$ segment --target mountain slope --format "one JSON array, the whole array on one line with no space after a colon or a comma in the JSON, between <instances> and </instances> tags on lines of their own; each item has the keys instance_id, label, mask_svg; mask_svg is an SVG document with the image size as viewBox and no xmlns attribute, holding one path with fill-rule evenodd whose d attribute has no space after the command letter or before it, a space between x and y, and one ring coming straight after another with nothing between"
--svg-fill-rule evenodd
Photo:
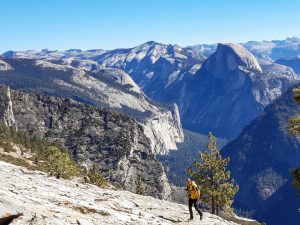
<instances>
[{"instance_id":1,"label":"mountain slope","mask_svg":"<svg viewBox=\"0 0 300 225\"><path fill-rule=\"evenodd\" d=\"M71 65L66 65L43 60L27 59L3 59L1 60L11 67L11 70L0 71L0 83L8 85L14 89L31 91L44 94L71 98L81 102L96 106L100 108L107 108L116 110L136 119L139 123L143 125L145 134L150 138L153 152L160 153L165 153L172 149L177 149L176 142L183 142L183 135L177 105L171 104L164 106L160 106L150 101L143 93L129 75L118 69L110 69L104 68L99 70L91 71L75 68Z\"/></svg>"},{"instance_id":2,"label":"mountain slope","mask_svg":"<svg viewBox=\"0 0 300 225\"><path fill-rule=\"evenodd\" d=\"M300 74L300 58L298 57L299 58L294 58L280 59L276 60L276 63L284 65L289 67L293 69L295 73Z\"/></svg>"},{"instance_id":3,"label":"mountain slope","mask_svg":"<svg viewBox=\"0 0 300 225\"><path fill-rule=\"evenodd\" d=\"M159 96L159 92L179 82L187 76L188 77L194 74L200 68L202 63L205 59L205 57L191 49L186 49L176 45L166 45L150 41L133 48L123 49L117 49L108 51L98 50L80 51L82 50L72 51L68 50L64 51L49 51L45 50L40 52L34 51L20 51L3 53L3 56L7 58L34 59L40 59L64 65L71 65L77 68L83 68L93 70L105 67L106 68L115 68L120 69L129 74L138 85L142 88L146 95L154 99Z\"/></svg>"},{"instance_id":4,"label":"mountain slope","mask_svg":"<svg viewBox=\"0 0 300 225\"><path fill-rule=\"evenodd\" d=\"M68 99L16 91L10 91L4 86L0 86L0 93L1 99L4 100L1 106L1 112L10 112L8 117L6 113L0 117L9 124L17 126L19 130L49 141L57 143L66 148L74 157L77 160L88 165L94 163L98 164L103 175L113 183L122 187L127 190L135 192L135 181L140 173L143 181L147 187L146 194L160 198L169 198L171 190L162 166L156 159L151 147L151 142L144 133L143 127L135 120L120 113L109 110L103 110Z\"/></svg>"},{"instance_id":5,"label":"mountain slope","mask_svg":"<svg viewBox=\"0 0 300 225\"><path fill-rule=\"evenodd\" d=\"M192 50L182 48L177 45L166 45L153 42L147 42L134 48L117 50L111 51L99 56L96 60L100 65L107 67L112 67L121 69L130 74L133 79L143 90L150 98L157 100L161 91L179 82L187 76L191 76L200 68L202 63L206 59L202 55L198 54Z\"/></svg>"},{"instance_id":6,"label":"mountain slope","mask_svg":"<svg viewBox=\"0 0 300 225\"><path fill-rule=\"evenodd\" d=\"M300 138L290 135L287 130L287 126L289 117L296 114L300 114L300 107L293 101L291 89L288 92L266 108L263 114L254 120L247 126L244 129L237 139L231 142L222 149L222 154L231 158L229 167L235 180L240 185L240 189L236 196L235 206L250 210L256 210L255 217L272 225L277 225L284 224L284 217L279 215L289 215L288 225L297 225L300 218L298 211L300 201L295 189L292 186L291 181L292 177L289 173L289 169L299 166L300 158Z\"/></svg>"},{"instance_id":7,"label":"mountain slope","mask_svg":"<svg viewBox=\"0 0 300 225\"><path fill-rule=\"evenodd\" d=\"M165 102L174 102L179 106L179 110L182 120L183 126L187 129L201 133L207 133L212 130L218 137L232 138L237 136L243 127L263 111L263 108L279 96L289 87L299 81L293 72L286 72L285 68L273 64L267 69L262 69L259 63L251 53L241 46L236 44L219 44L216 52L205 61L189 56L188 51L192 50L160 45L152 42L144 44L132 49L118 50L100 55L98 61L102 66L117 67L127 71L149 96L156 101ZM176 73L170 74L169 65L176 69ZM186 56L179 58L175 54L170 54L171 51ZM150 69L153 73L149 79L146 72ZM173 59L171 63L165 60L171 57ZM154 58L153 53L157 53L159 57ZM188 71L177 68L190 68Z\"/></svg>"},{"instance_id":8,"label":"mountain slope","mask_svg":"<svg viewBox=\"0 0 300 225\"><path fill-rule=\"evenodd\" d=\"M297 77L293 74L278 74L264 73L259 64L252 54L240 46L235 44L219 44L216 52L205 61L201 69L189 81L185 83L175 91L172 97L178 105L182 116L183 127L202 133L206 133L211 130L216 136L230 138L237 136L243 127L263 111L264 107L280 96L282 92L298 81Z\"/></svg>"},{"instance_id":9,"label":"mountain slope","mask_svg":"<svg viewBox=\"0 0 300 225\"><path fill-rule=\"evenodd\" d=\"M49 178L46 174L38 171L29 171L21 167L16 166L0 161L0 175L2 179L0 186L1 191L0 196L1 200L0 205L0 219L5 213L12 214L22 213L24 214L10 224L26 224L39 225L43 224L60 225L66 225L77 224L81 225L116 224L186 224L189 215L187 206L173 203L144 196L137 195L124 191L116 191L105 189L101 189L95 186L81 183L76 181L59 180L53 177ZM229 222L208 213L204 213L204 217L200 224L209 225L233 225L237 223ZM187 223L191 225L200 223L196 220Z\"/></svg>"}]
</instances>

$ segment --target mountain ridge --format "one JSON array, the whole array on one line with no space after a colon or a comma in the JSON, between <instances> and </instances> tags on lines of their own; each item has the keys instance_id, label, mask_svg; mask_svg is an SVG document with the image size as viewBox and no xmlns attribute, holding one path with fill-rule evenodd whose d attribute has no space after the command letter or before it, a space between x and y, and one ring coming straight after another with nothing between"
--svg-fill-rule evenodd
<instances>
[{"instance_id":1,"label":"mountain ridge","mask_svg":"<svg viewBox=\"0 0 300 225\"><path fill-rule=\"evenodd\" d=\"M289 117L300 114L300 107L294 102L293 97L292 90L290 89L271 104L265 108L263 114L255 119L243 129L242 133L234 140L226 145L221 152L224 157L231 157L229 168L236 182L240 185L240 189L236 196L235 202L235 206L250 210L256 210L255 218L276 225L284 224L283 219L279 216L270 216L276 204L276 212L287 213L292 217L288 224L296 224L299 219L297 203L298 197L296 191L292 186L292 177L289 170L295 167L299 166L300 154L300 139L288 133L287 126Z\"/></svg>"},{"instance_id":2,"label":"mountain ridge","mask_svg":"<svg viewBox=\"0 0 300 225\"><path fill-rule=\"evenodd\" d=\"M182 142L184 138L182 131L180 118L178 117L177 106L169 103L168 107L156 105L145 95L128 74L118 69L104 68L93 71L86 71L85 69L75 68L69 65L65 65L43 60L29 59L3 59L7 63L14 69L7 71L0 71L0 83L11 86L14 89L25 90L37 93L71 98L101 108L110 108L132 117L144 126L145 134L150 138L153 151L159 153L168 152L169 150L176 149L176 142ZM156 121L161 121L158 125Z\"/></svg>"}]
</instances>

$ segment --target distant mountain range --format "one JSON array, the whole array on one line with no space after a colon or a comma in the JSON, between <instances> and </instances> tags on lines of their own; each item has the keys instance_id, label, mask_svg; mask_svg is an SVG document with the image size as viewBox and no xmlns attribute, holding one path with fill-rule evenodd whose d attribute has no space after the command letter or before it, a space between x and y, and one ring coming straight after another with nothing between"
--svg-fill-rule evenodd
<instances>
[{"instance_id":1,"label":"distant mountain range","mask_svg":"<svg viewBox=\"0 0 300 225\"><path fill-rule=\"evenodd\" d=\"M174 102L178 105L181 118L184 128L205 134L212 130L217 136L229 139L236 137L245 125L261 113L266 106L299 80L291 68L273 62L269 60L258 60L248 51L240 45L228 44L219 45L215 53L206 58L198 49L185 48L175 45L166 45L153 42L148 42L133 48L127 49L119 49L107 51L103 50L95 50L83 51L74 49L63 51L54 51L44 50L40 52L33 51L17 52L7 52L2 55L7 58L21 58L41 60L47 63L91 71L95 74L100 70L109 70L106 68L114 68L126 72L148 97L157 102ZM299 39L286 39L284 43L294 43Z\"/></svg>"},{"instance_id":2,"label":"distant mountain range","mask_svg":"<svg viewBox=\"0 0 300 225\"><path fill-rule=\"evenodd\" d=\"M288 38L284 40L261 41L249 41L245 43L240 44L247 49L256 57L260 59L265 59L275 61L279 59L286 58L294 58L300 56L300 39L296 37ZM198 44L200 45L188 46L188 48L192 49L201 54L205 55L207 57L214 53L217 47L217 44Z\"/></svg>"}]
</instances>

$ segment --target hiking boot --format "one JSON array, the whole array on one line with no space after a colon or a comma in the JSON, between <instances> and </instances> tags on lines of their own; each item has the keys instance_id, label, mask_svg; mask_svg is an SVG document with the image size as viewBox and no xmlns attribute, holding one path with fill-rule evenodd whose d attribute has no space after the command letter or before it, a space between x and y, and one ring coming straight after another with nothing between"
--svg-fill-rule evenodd
<instances>
[{"instance_id":1,"label":"hiking boot","mask_svg":"<svg viewBox=\"0 0 300 225\"><path fill-rule=\"evenodd\" d=\"M203 218L203 215L201 213L200 215L200 220L204 219Z\"/></svg>"},{"instance_id":2,"label":"hiking boot","mask_svg":"<svg viewBox=\"0 0 300 225\"><path fill-rule=\"evenodd\" d=\"M193 217L192 217L188 219L188 221L192 221L193 219Z\"/></svg>"}]
</instances>

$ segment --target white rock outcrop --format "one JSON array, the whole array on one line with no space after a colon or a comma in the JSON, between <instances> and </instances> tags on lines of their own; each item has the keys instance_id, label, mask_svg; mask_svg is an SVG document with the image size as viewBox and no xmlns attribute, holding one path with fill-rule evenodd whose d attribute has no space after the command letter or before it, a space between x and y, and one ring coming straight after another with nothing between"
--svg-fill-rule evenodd
<instances>
[{"instance_id":1,"label":"white rock outcrop","mask_svg":"<svg viewBox=\"0 0 300 225\"><path fill-rule=\"evenodd\" d=\"M0 88L0 118L2 123L3 121L5 125L9 127L16 125L16 124L13 112L11 97L10 89L9 87L7 88Z\"/></svg>"},{"instance_id":2,"label":"white rock outcrop","mask_svg":"<svg viewBox=\"0 0 300 225\"><path fill-rule=\"evenodd\" d=\"M196 217L193 222L186 222L189 216L187 206L138 195L125 191L117 191L105 189L101 189L95 186L80 183L77 181L61 180L51 177L39 171L29 171L20 167L0 161L0 175L1 179L0 188L0 217L22 213L23 215L12 221L11 225L22 225L26 224L37 225L76 225L123 224L159 224L163 225L172 224L199 224L200 220ZM227 221L217 216L208 213L204 213L204 217L200 224L207 225L235 225L236 223Z\"/></svg>"}]
</instances>

